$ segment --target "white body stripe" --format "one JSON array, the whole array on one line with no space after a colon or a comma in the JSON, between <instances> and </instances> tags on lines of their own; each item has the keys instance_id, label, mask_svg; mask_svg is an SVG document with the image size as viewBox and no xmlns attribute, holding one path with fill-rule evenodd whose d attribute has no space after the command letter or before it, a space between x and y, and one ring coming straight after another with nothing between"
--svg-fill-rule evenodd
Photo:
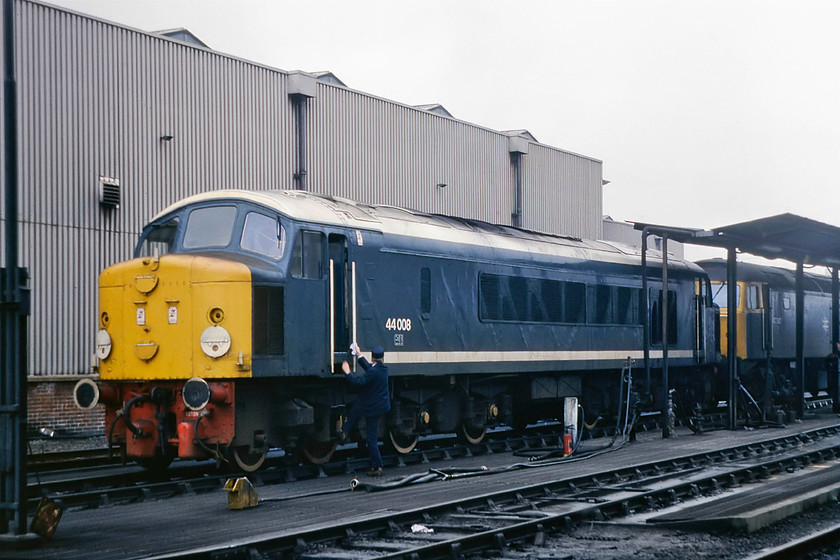
<instances>
[{"instance_id":1,"label":"white body stripe","mask_svg":"<svg viewBox=\"0 0 840 560\"><path fill-rule=\"evenodd\" d=\"M420 352L411 352L391 351L386 353L386 363L393 364L422 363L438 364L443 363L509 362L542 362L565 361L610 361L623 360L629 357L636 360L642 360L644 355L642 350L609 350L577 351L473 351L439 352L432 351ZM669 350L668 354L669 358L693 358L695 353L691 350ZM652 350L649 355L653 359L661 359L663 352L659 350Z\"/></svg>"}]
</instances>

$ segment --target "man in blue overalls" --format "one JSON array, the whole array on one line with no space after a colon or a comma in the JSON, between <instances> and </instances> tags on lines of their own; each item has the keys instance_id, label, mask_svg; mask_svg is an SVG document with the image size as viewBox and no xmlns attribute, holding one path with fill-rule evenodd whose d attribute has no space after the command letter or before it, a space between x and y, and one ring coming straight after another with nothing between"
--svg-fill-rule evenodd
<instances>
[{"instance_id":1,"label":"man in blue overalls","mask_svg":"<svg viewBox=\"0 0 840 560\"><path fill-rule=\"evenodd\" d=\"M381 345L374 347L372 351L372 365L365 357L361 356L361 350L355 342L351 346L352 355L357 356L358 363L365 372L361 375L352 375L350 365L346 361L342 363L342 368L349 383L359 389L359 394L352 407L348 418L338 436L343 440L354 429L356 424L361 417L365 417L365 426L366 440L371 465L371 469L367 474L371 476L380 476L384 467L378 445L378 429L380 417L390 411L390 400L388 386L388 369L384 362L384 349Z\"/></svg>"}]
</instances>

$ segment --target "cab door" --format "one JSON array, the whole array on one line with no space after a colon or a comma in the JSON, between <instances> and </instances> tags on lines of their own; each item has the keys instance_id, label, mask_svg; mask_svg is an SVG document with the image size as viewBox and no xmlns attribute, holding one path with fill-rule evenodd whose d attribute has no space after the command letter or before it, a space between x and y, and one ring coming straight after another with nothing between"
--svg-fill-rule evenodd
<instances>
[{"instance_id":1,"label":"cab door","mask_svg":"<svg viewBox=\"0 0 840 560\"><path fill-rule=\"evenodd\" d=\"M695 323L696 341L695 348L697 360L702 363L716 363L720 361L719 347L715 344L719 337L717 331L719 330L720 314L718 306L711 299L711 285L707 279L700 279L697 284L697 292L695 296Z\"/></svg>"},{"instance_id":2,"label":"cab door","mask_svg":"<svg viewBox=\"0 0 840 560\"><path fill-rule=\"evenodd\" d=\"M330 374L332 367L330 356L330 324L329 275L325 234L317 231L300 230L297 234L292 251L286 288L286 315L287 319L286 344L289 375L319 375Z\"/></svg>"},{"instance_id":3,"label":"cab door","mask_svg":"<svg viewBox=\"0 0 840 560\"><path fill-rule=\"evenodd\" d=\"M766 331L766 323L765 303L763 299L764 291L761 284L747 283L745 287L746 298L743 307L745 331L744 335L745 343L745 355L747 359L765 359Z\"/></svg>"},{"instance_id":4,"label":"cab door","mask_svg":"<svg viewBox=\"0 0 840 560\"><path fill-rule=\"evenodd\" d=\"M328 298L330 302L329 322L330 338L330 361L332 369L336 373L340 372L341 363L346 360L352 362L348 353L350 344L355 340L355 269L349 255L349 245L346 236L338 234L329 234L329 291Z\"/></svg>"}]
</instances>

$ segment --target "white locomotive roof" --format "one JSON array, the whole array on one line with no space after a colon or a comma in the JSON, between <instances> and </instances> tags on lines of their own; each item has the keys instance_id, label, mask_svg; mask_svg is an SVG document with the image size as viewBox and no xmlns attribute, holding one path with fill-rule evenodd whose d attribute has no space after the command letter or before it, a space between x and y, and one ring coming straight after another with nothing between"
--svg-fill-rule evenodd
<instances>
[{"instance_id":1,"label":"white locomotive roof","mask_svg":"<svg viewBox=\"0 0 840 560\"><path fill-rule=\"evenodd\" d=\"M376 232L505 250L565 257L574 259L606 261L618 264L640 265L641 251L629 246L604 241L588 240L526 230L509 226L495 225L480 221L429 214L387 205L368 205L341 198L298 190L251 191L247 190L218 190L191 196L173 204L157 215L154 220L192 204L219 200L243 200L269 208L296 220ZM691 262L669 258L669 268L691 269L697 272L703 271ZM657 251L648 250L649 265L656 267L661 263L661 254Z\"/></svg>"}]
</instances>

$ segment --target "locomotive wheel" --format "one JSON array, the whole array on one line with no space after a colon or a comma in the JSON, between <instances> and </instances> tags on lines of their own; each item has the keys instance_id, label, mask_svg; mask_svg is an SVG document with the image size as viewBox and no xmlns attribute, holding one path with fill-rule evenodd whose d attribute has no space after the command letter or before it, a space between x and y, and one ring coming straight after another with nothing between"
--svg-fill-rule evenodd
<instances>
[{"instance_id":1,"label":"locomotive wheel","mask_svg":"<svg viewBox=\"0 0 840 560\"><path fill-rule=\"evenodd\" d=\"M318 465L326 463L332 456L338 444L337 440L318 441L313 439L308 441L302 449L302 455L307 461L313 464Z\"/></svg>"},{"instance_id":2,"label":"locomotive wheel","mask_svg":"<svg viewBox=\"0 0 840 560\"><path fill-rule=\"evenodd\" d=\"M475 445L481 443L484 439L486 435L486 427L482 427L481 429L471 428L465 424L462 424L458 434L459 438L467 443Z\"/></svg>"},{"instance_id":3,"label":"locomotive wheel","mask_svg":"<svg viewBox=\"0 0 840 560\"><path fill-rule=\"evenodd\" d=\"M238 446L231 449L231 455L236 465L242 470L246 472L253 472L259 469L263 464L266 458L267 452L257 453L251 452L249 446Z\"/></svg>"},{"instance_id":4,"label":"locomotive wheel","mask_svg":"<svg viewBox=\"0 0 840 560\"><path fill-rule=\"evenodd\" d=\"M388 442L390 447L399 454L407 454L414 450L419 440L419 435L415 434L405 434L392 429L388 431Z\"/></svg>"}]
</instances>

